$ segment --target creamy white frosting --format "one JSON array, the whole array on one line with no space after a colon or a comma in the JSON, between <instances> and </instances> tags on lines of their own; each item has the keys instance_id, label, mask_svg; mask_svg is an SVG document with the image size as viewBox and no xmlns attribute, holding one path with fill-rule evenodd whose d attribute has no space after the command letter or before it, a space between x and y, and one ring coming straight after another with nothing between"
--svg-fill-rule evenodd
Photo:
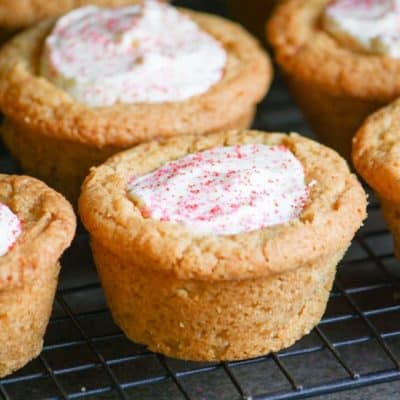
<instances>
[{"instance_id":1,"label":"creamy white frosting","mask_svg":"<svg viewBox=\"0 0 400 400\"><path fill-rule=\"evenodd\" d=\"M0 256L5 256L15 243L22 232L21 223L18 217L5 205L0 203Z\"/></svg>"},{"instance_id":2,"label":"creamy white frosting","mask_svg":"<svg viewBox=\"0 0 400 400\"><path fill-rule=\"evenodd\" d=\"M201 235L211 234L228 235L251 231L278 224L286 223L299 216L308 198L308 188L305 182L304 170L301 163L290 150L283 146L269 146L257 144L229 147L218 147L202 152L189 155L181 159L169 162L162 167L144 176L132 177L128 185L128 191L131 197L140 208L143 216L158 220L185 224L195 233Z\"/></svg>"},{"instance_id":3,"label":"creamy white frosting","mask_svg":"<svg viewBox=\"0 0 400 400\"><path fill-rule=\"evenodd\" d=\"M227 58L226 52L221 44L209 34L201 30L196 23L173 7L153 0L147 0L141 5L135 5L111 9L88 6L77 9L60 18L46 40L42 57L41 68L42 75L66 91L77 100L94 107L108 106L118 103L137 103L178 102L206 92L222 78Z\"/></svg>"},{"instance_id":4,"label":"creamy white frosting","mask_svg":"<svg viewBox=\"0 0 400 400\"><path fill-rule=\"evenodd\" d=\"M377 54L386 55L393 58L400 58L400 0L335 0L326 7L323 20L324 28L330 33L339 41L355 49Z\"/></svg>"}]
</instances>

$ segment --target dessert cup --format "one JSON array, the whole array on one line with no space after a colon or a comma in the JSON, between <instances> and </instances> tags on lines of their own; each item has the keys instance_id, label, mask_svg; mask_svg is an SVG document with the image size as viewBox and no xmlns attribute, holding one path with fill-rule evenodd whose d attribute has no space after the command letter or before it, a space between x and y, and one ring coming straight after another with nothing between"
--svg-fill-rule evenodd
<instances>
[{"instance_id":1,"label":"dessert cup","mask_svg":"<svg viewBox=\"0 0 400 400\"><path fill-rule=\"evenodd\" d=\"M9 207L21 221L22 227L21 233L13 247L5 254L0 257L0 377L5 376L22 367L39 354L42 348L44 335L51 313L60 268L59 259L62 253L71 242L75 228L75 217L69 203L61 196L36 179L23 176L10 176L0 174L0 203Z\"/></svg>"},{"instance_id":2,"label":"dessert cup","mask_svg":"<svg viewBox=\"0 0 400 400\"><path fill-rule=\"evenodd\" d=\"M46 21L18 35L5 45L0 52L0 107L6 118L2 128L2 135L6 146L19 161L25 171L45 181L75 203L79 194L80 185L90 167L103 161L111 154L149 140L188 134L202 134L231 128L240 129L250 126L256 106L267 91L272 77L272 69L268 58L254 38L238 25L216 16L188 11L184 12L199 25L202 30L210 34L225 49L227 56L225 68L221 80L204 93L182 101L153 103L114 104L109 106L93 107L78 101L65 91L40 75L37 66L40 61L41 48L55 21Z\"/></svg>"},{"instance_id":3,"label":"dessert cup","mask_svg":"<svg viewBox=\"0 0 400 400\"><path fill-rule=\"evenodd\" d=\"M275 52L277 62L283 70L292 93L314 131L322 142L335 149L348 160L351 160L351 139L364 120L369 114L398 97L400 93L400 85L397 78L400 70L400 63L398 59L380 54L373 54L358 50L339 41L322 27L322 16L326 6L330 3L329 0L289 0L276 7L267 27L267 36Z\"/></svg>"},{"instance_id":4,"label":"dessert cup","mask_svg":"<svg viewBox=\"0 0 400 400\"><path fill-rule=\"evenodd\" d=\"M250 131L230 131L200 137L188 136L143 144L114 156L101 166L94 168L84 182L79 204L82 221L89 231L95 261L112 315L117 323L131 340L146 344L151 350L182 359L209 361L243 359L258 356L287 347L311 331L323 315L334 278L337 264L342 257L365 216L366 202L365 193L354 175L350 173L345 161L332 150L295 134L290 135ZM188 155L218 148L246 144L261 144L281 147L290 150L304 168L305 179L309 192L308 198L299 216L288 222L236 234L198 234L190 224L175 223L149 217L142 209L147 206L134 201L128 194L127 186L133 177L141 177L173 160L178 160Z\"/></svg>"}]
</instances>

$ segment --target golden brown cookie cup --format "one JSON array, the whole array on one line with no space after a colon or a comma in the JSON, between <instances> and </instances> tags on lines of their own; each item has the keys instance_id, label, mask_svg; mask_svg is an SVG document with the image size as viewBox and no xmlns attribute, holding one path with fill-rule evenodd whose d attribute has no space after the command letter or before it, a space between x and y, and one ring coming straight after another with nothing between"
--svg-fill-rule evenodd
<instances>
[{"instance_id":1,"label":"golden brown cookie cup","mask_svg":"<svg viewBox=\"0 0 400 400\"><path fill-rule=\"evenodd\" d=\"M347 160L351 160L351 139L364 120L369 114L398 97L400 93L400 82L398 78L400 71L400 60L378 55L364 54L341 45L321 27L321 17L329 0L288 0L277 7L268 24L268 38L275 52L276 58L286 77L293 94L314 131L323 142L339 151Z\"/></svg>"},{"instance_id":2,"label":"golden brown cookie cup","mask_svg":"<svg viewBox=\"0 0 400 400\"><path fill-rule=\"evenodd\" d=\"M380 200L382 211L389 228L393 233L396 257L400 260L400 147L400 99L381 109L368 117L355 136L353 142L353 163L357 171L373 189Z\"/></svg>"},{"instance_id":3,"label":"golden brown cookie cup","mask_svg":"<svg viewBox=\"0 0 400 400\"><path fill-rule=\"evenodd\" d=\"M57 285L60 266L57 264L49 267L47 271L39 276L32 284L26 285L20 288L9 290L0 290L0 314L2 318L0 322L0 342L2 345L0 351L0 377L3 377L21 368L31 360L37 357L42 350L44 334L51 314L54 298Z\"/></svg>"},{"instance_id":4,"label":"golden brown cookie cup","mask_svg":"<svg viewBox=\"0 0 400 400\"><path fill-rule=\"evenodd\" d=\"M119 104L109 107L93 108L77 102L65 92L37 74L37 67L43 41L54 22L48 21L19 35L4 46L0 53L0 107L6 117L7 125L4 136L5 143L30 174L40 177L67 195L70 200L76 201L81 180L87 173L89 167L105 160L110 154L148 140L188 134L202 134L225 129L247 127L251 122L257 102L265 95L272 77L272 70L268 57L253 38L238 25L218 17L194 12L187 13L205 30L215 37L227 49L228 59L223 78L205 93L182 102L151 104Z\"/></svg>"},{"instance_id":5,"label":"golden brown cookie cup","mask_svg":"<svg viewBox=\"0 0 400 400\"><path fill-rule=\"evenodd\" d=\"M318 323L325 309L337 265L365 216L366 201L364 192L355 177L351 175L345 162L332 150L297 135L270 134L252 131L232 131L200 137L189 136L141 145L114 156L101 166L93 169L85 181L79 203L82 220L89 231L95 260L113 317L129 338L172 357L205 361L243 359L279 350L290 345L307 333ZM299 219L249 233L227 236L197 236L184 226L143 218L139 210L128 196L126 186L130 176L145 174L173 159L217 146L227 146L246 143L282 144L290 148L304 165L307 181L310 185L310 200Z\"/></svg>"},{"instance_id":6,"label":"golden brown cookie cup","mask_svg":"<svg viewBox=\"0 0 400 400\"><path fill-rule=\"evenodd\" d=\"M63 197L35 179L21 176L8 176L0 174L0 202L9 206L22 222L22 233L14 247L5 255L0 258L0 377L5 376L22 367L40 353L43 343L43 338L51 313L58 277L60 266L58 261L62 253L72 240L75 228L75 217L69 204Z\"/></svg>"}]
</instances>

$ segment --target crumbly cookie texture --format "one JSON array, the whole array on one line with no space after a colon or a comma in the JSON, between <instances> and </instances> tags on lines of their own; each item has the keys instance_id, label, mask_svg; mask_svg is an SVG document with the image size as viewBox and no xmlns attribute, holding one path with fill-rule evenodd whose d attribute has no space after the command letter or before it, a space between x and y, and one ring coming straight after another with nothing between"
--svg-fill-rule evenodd
<instances>
[{"instance_id":1,"label":"crumbly cookie texture","mask_svg":"<svg viewBox=\"0 0 400 400\"><path fill-rule=\"evenodd\" d=\"M0 50L0 107L9 120L23 130L34 131L40 134L77 143L86 143L98 148L109 146L125 148L150 139L186 134L199 134L214 131L237 120L245 112L249 112L265 94L270 83L272 75L272 69L268 58L254 38L238 25L216 16L185 11L204 30L213 36L227 50L227 62L223 78L208 91L203 94L182 102L153 104L122 104L94 109L73 100L68 94L37 74L37 64L44 39L54 25L54 21L48 21L18 35Z\"/></svg>"},{"instance_id":2,"label":"crumbly cookie texture","mask_svg":"<svg viewBox=\"0 0 400 400\"><path fill-rule=\"evenodd\" d=\"M20 368L40 353L43 343L43 338L50 316L60 268L58 261L62 253L70 243L75 231L76 219L71 206L63 197L49 188L43 183L33 178L22 176L12 176L0 174L0 203L6 204L23 223L22 231L13 247L4 255L0 259L0 378Z\"/></svg>"},{"instance_id":3,"label":"crumbly cookie texture","mask_svg":"<svg viewBox=\"0 0 400 400\"><path fill-rule=\"evenodd\" d=\"M324 254L331 254L339 247L346 247L365 215L365 195L355 176L350 173L344 160L333 151L314 142L296 135L274 134L270 135L253 131L232 131L200 137L190 136L170 140L165 143L153 142L141 145L113 157L101 167L93 169L83 185L83 193L80 199L80 211L84 223L95 238L103 243L112 251L128 259L133 259L140 265L171 272L181 278L214 279L233 279L272 275L297 268L301 265L306 265ZM245 234L222 237L213 236L197 237L182 226L143 218L139 208L126 195L126 185L132 173L144 174L184 155L218 146L240 144L244 143L282 144L291 150L303 165L307 184L312 182L308 203L300 217L292 222Z\"/></svg>"},{"instance_id":4,"label":"crumbly cookie texture","mask_svg":"<svg viewBox=\"0 0 400 400\"><path fill-rule=\"evenodd\" d=\"M95 260L113 317L129 338L147 345L153 350L178 358L209 361L247 358L279 350L290 345L312 329L319 321L324 311L335 274L336 266L366 215L366 200L364 191L343 160L332 150L297 135L271 134L253 131L231 131L202 137L190 136L145 144L114 156L101 166L93 169L84 184L79 204L82 221L89 230ZM249 145L253 144L278 145L289 149L303 165L305 178L310 188L309 198L301 215L288 223L272 226L255 231L227 236L213 234L198 236L187 227L179 224L159 221L142 215L140 208L129 197L127 186L132 173L142 176L173 160L181 159L186 155L224 146Z\"/></svg>"},{"instance_id":5,"label":"crumbly cookie texture","mask_svg":"<svg viewBox=\"0 0 400 400\"><path fill-rule=\"evenodd\" d=\"M62 14L72 9L86 5L91 4L102 6L114 7L132 4L141 1L139 0L59 0L55 1L39 0L2 0L0 4L0 26L10 29L17 29L25 27L35 23L45 18L57 16Z\"/></svg>"},{"instance_id":6,"label":"crumbly cookie texture","mask_svg":"<svg viewBox=\"0 0 400 400\"><path fill-rule=\"evenodd\" d=\"M20 287L9 290L0 290L0 313L2 317L0 324L0 378L10 374L22 367L40 354L43 346L43 339L52 310L55 292L57 287L60 266L58 263L53 265L48 265L45 273L43 272L31 282Z\"/></svg>"},{"instance_id":7,"label":"crumbly cookie texture","mask_svg":"<svg viewBox=\"0 0 400 400\"><path fill-rule=\"evenodd\" d=\"M175 358L203 361L212 361L246 359L277 351L289 346L306 334L319 322L325 310L335 274L338 261L342 258L345 248L308 266L271 277L262 277L253 279L216 281L210 280L180 279L172 274L138 266L134 260L127 262L118 255L111 252L97 241L93 239L92 248L96 264L113 318L131 340L145 344L153 351L162 353Z\"/></svg>"}]
</instances>

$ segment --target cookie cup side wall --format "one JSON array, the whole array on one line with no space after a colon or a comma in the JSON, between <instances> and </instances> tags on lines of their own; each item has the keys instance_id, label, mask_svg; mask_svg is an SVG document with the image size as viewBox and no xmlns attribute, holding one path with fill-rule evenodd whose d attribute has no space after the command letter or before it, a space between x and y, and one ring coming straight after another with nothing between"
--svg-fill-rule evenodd
<instances>
[{"instance_id":1,"label":"cookie cup side wall","mask_svg":"<svg viewBox=\"0 0 400 400\"><path fill-rule=\"evenodd\" d=\"M38 355L42 350L44 334L51 314L57 284L60 265L57 264L47 269L36 279L31 284L27 284L19 288L15 289L0 291L0 378L5 376L13 372L22 367Z\"/></svg>"},{"instance_id":2,"label":"cookie cup side wall","mask_svg":"<svg viewBox=\"0 0 400 400\"><path fill-rule=\"evenodd\" d=\"M131 340L145 344L153 351L162 353L175 358L204 361L244 359L276 351L289 346L306 334L319 322L325 310L336 271L336 266L346 249L339 249L328 257L320 260L314 265L272 277L257 279L229 281L212 281L182 280L162 272L137 267L134 260L128 263L92 238L92 248L96 264L113 318Z\"/></svg>"}]
</instances>

